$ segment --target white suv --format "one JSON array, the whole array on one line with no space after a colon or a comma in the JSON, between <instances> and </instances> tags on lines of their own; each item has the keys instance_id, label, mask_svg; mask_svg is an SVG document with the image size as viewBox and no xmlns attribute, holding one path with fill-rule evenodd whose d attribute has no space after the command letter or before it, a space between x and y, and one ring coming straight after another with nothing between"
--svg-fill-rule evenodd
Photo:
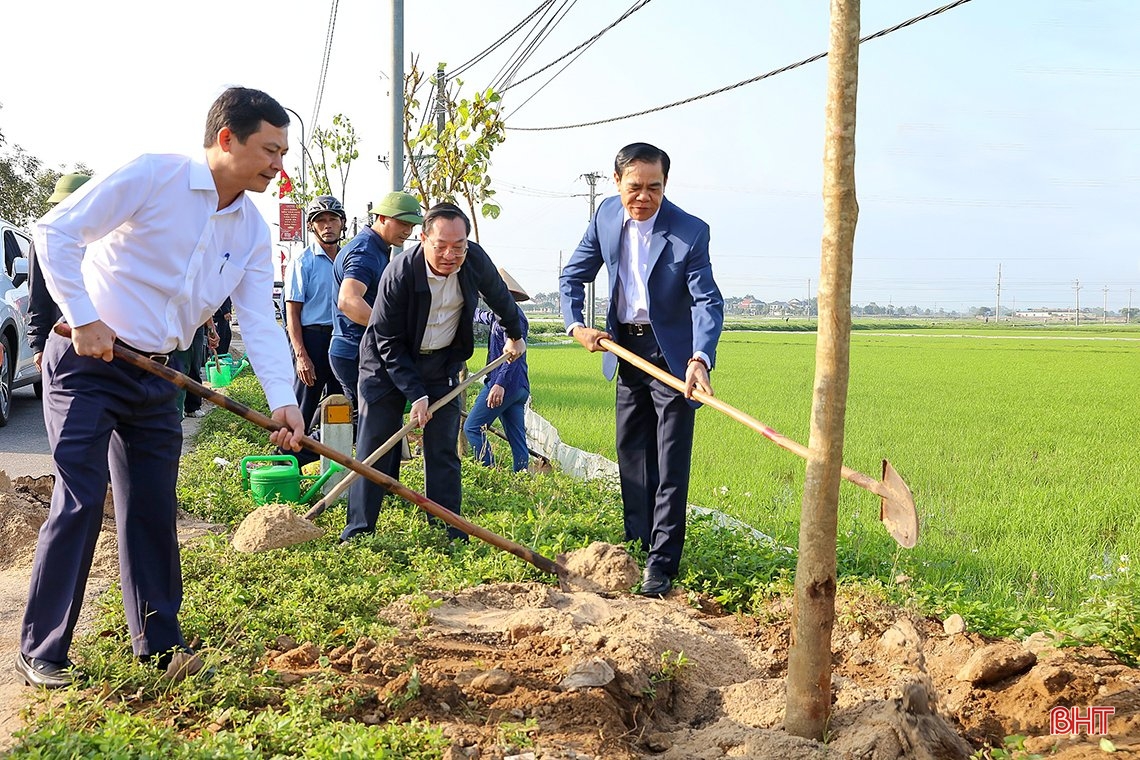
<instances>
[{"instance_id":1,"label":"white suv","mask_svg":"<svg viewBox=\"0 0 1140 760\"><path fill-rule=\"evenodd\" d=\"M6 425L10 415L13 389L33 384L37 397L43 393L40 373L35 366L27 336L29 296L28 289L28 262L27 253L30 242L28 235L9 223L0 220L0 236L2 240L5 266L0 271L0 371L0 426Z\"/></svg>"}]
</instances>

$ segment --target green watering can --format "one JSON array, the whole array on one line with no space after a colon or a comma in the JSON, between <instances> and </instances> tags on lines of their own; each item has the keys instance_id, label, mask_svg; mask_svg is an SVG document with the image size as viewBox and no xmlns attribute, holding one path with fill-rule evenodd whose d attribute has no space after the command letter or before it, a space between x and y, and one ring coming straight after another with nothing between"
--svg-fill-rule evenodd
<instances>
[{"instance_id":1,"label":"green watering can","mask_svg":"<svg viewBox=\"0 0 1140 760\"><path fill-rule=\"evenodd\" d=\"M301 491L301 482L303 478L296 458L291 455L267 455L265 456L246 456L241 461L241 471L243 488L250 491L255 502L259 505L271 503L293 503L302 504L310 502L324 484L332 475L346 469L335 462L330 462L330 468L315 481L303 495ZM250 469L248 465L255 462L278 463L261 465Z\"/></svg>"},{"instance_id":2,"label":"green watering can","mask_svg":"<svg viewBox=\"0 0 1140 760\"><path fill-rule=\"evenodd\" d=\"M207 361L206 368L206 377L211 386L216 387L225 387L231 382L235 374L232 356L228 354L220 354L212 357Z\"/></svg>"}]
</instances>

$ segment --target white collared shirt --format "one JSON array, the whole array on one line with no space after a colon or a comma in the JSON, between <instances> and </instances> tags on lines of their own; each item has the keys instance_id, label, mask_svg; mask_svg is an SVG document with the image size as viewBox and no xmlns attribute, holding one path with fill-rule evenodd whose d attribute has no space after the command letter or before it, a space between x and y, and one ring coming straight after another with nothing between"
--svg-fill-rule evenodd
<instances>
[{"instance_id":1,"label":"white collared shirt","mask_svg":"<svg viewBox=\"0 0 1140 760\"><path fill-rule=\"evenodd\" d=\"M292 388L292 362L285 336L275 318L272 302L272 249L268 226L244 192L225 209L218 210L219 197L206 159L148 153L108 175L90 181L45 216L34 227L36 251L42 262L45 282L69 324L79 327L101 319L122 341L143 351L162 353L189 346L195 332L229 296L240 315L243 339L271 409L297 404Z\"/></svg>"},{"instance_id":2,"label":"white collared shirt","mask_svg":"<svg viewBox=\"0 0 1140 760\"><path fill-rule=\"evenodd\" d=\"M438 275L431 270L425 256L424 262L427 273L427 280L431 294L431 306L429 310L427 323L420 350L437 350L449 346L454 340L458 326L463 304L463 298L458 276L459 269L447 276Z\"/></svg>"},{"instance_id":3,"label":"white collared shirt","mask_svg":"<svg viewBox=\"0 0 1140 760\"><path fill-rule=\"evenodd\" d=\"M650 243L654 227L659 211L646 221L634 220L625 210L619 261L619 284L617 296L617 317L620 322L627 324L650 323L648 288Z\"/></svg>"}]
</instances>

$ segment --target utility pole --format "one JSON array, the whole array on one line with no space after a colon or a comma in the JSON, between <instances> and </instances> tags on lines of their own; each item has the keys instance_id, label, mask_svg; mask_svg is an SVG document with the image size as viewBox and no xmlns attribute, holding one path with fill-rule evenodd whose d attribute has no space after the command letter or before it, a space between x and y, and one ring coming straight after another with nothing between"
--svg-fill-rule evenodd
<instances>
[{"instance_id":1,"label":"utility pole","mask_svg":"<svg viewBox=\"0 0 1140 760\"><path fill-rule=\"evenodd\" d=\"M1128 292L1129 293L1128 304L1128 308L1126 318L1126 324L1130 324L1130 321L1132 306L1131 307L1133 290L1131 287Z\"/></svg>"},{"instance_id":2,"label":"utility pole","mask_svg":"<svg viewBox=\"0 0 1140 760\"><path fill-rule=\"evenodd\" d=\"M1075 292L1075 326L1079 327L1080 321L1080 309L1079 292L1081 288L1079 283L1079 279L1074 281L1073 288Z\"/></svg>"},{"instance_id":3,"label":"utility pole","mask_svg":"<svg viewBox=\"0 0 1140 760\"><path fill-rule=\"evenodd\" d=\"M811 306L811 280L810 276L807 280L807 299L805 305L806 315L810 317L812 313Z\"/></svg>"},{"instance_id":4,"label":"utility pole","mask_svg":"<svg viewBox=\"0 0 1140 760\"><path fill-rule=\"evenodd\" d=\"M392 132L390 153L391 191L402 191L404 187L404 66L403 62L404 46L404 0L392 0L391 119Z\"/></svg>"},{"instance_id":5,"label":"utility pole","mask_svg":"<svg viewBox=\"0 0 1140 760\"><path fill-rule=\"evenodd\" d=\"M995 321L1000 321L1001 301L1001 265L999 262L998 269L996 292Z\"/></svg>"},{"instance_id":6,"label":"utility pole","mask_svg":"<svg viewBox=\"0 0 1140 760\"><path fill-rule=\"evenodd\" d=\"M1102 310L1102 324L1107 324L1107 297L1109 290L1108 286L1106 284L1103 289L1104 298Z\"/></svg>"},{"instance_id":7,"label":"utility pole","mask_svg":"<svg viewBox=\"0 0 1140 760\"><path fill-rule=\"evenodd\" d=\"M447 101L446 94L446 82L447 76L444 68L441 64L437 70L436 97L436 102L435 111L436 117L437 137L443 134L445 128L447 111L446 105Z\"/></svg>"},{"instance_id":8,"label":"utility pole","mask_svg":"<svg viewBox=\"0 0 1140 760\"><path fill-rule=\"evenodd\" d=\"M585 315L587 327L595 328L595 282L586 283L586 305ZM591 172L580 176L587 181L589 188L589 216L587 221L592 220L595 213L596 189L596 183L602 177L598 173Z\"/></svg>"}]
</instances>

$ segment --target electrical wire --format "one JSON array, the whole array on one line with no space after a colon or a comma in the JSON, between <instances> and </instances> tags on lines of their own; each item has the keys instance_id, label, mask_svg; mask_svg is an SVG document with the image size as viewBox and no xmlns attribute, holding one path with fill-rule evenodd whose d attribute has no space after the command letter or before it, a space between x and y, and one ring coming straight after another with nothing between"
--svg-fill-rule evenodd
<instances>
[{"instance_id":1,"label":"electrical wire","mask_svg":"<svg viewBox=\"0 0 1140 760\"><path fill-rule=\"evenodd\" d=\"M320 109L322 103L324 90L332 48L338 8L339 0L332 0L323 56L311 121L315 132L317 128Z\"/></svg>"},{"instance_id":2,"label":"electrical wire","mask_svg":"<svg viewBox=\"0 0 1140 760\"><path fill-rule=\"evenodd\" d=\"M558 131L605 124L654 113L690 103L727 92L786 72L820 60L828 56L825 51L799 61L751 78L704 93L660 106L611 118L554 127L505 127L509 130L520 131ZM860 39L860 44L882 37L970 2L972 0L955 0L955 1Z\"/></svg>"},{"instance_id":3,"label":"electrical wire","mask_svg":"<svg viewBox=\"0 0 1140 760\"><path fill-rule=\"evenodd\" d=\"M555 10L553 16L540 27L532 31L533 37L529 41L525 39L516 50L516 52L501 71L501 75L497 76L491 85L494 90L500 91L509 86L517 72L530 58L541 44L561 22L577 2L577 0L563 0L562 5ZM525 49L520 53L519 51L525 44Z\"/></svg>"},{"instance_id":4,"label":"electrical wire","mask_svg":"<svg viewBox=\"0 0 1140 760\"><path fill-rule=\"evenodd\" d=\"M503 93L525 82L552 67L576 52L590 46L620 23L645 6L653 0L639 0L616 20L593 36L553 61L534 72L504 88Z\"/></svg>"},{"instance_id":5,"label":"electrical wire","mask_svg":"<svg viewBox=\"0 0 1140 760\"><path fill-rule=\"evenodd\" d=\"M482 60L512 37L545 8L550 6L555 0L543 0L532 12L505 34L481 52L457 67L449 74L453 76L459 76L474 65Z\"/></svg>"}]
</instances>

